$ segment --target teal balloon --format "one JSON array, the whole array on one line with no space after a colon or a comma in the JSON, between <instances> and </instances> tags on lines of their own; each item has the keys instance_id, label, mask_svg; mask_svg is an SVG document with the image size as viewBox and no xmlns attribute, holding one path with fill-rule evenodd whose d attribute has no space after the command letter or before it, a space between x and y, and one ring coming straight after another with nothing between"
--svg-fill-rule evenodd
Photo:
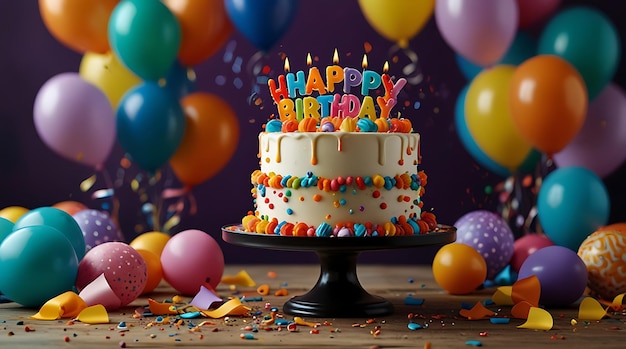
<instances>
[{"instance_id":1,"label":"teal balloon","mask_svg":"<svg viewBox=\"0 0 626 349\"><path fill-rule=\"evenodd\" d=\"M114 9L109 17L108 28L108 36L111 48L120 61L131 71L144 80L156 81L164 77L176 59L181 42L181 30L180 25L176 17L162 1L148 0L122 0Z\"/></svg>"},{"instance_id":2,"label":"teal balloon","mask_svg":"<svg viewBox=\"0 0 626 349\"><path fill-rule=\"evenodd\" d=\"M617 29L605 14L593 8L582 6L577 6L559 12L547 23L539 38L538 49L538 54L550 54L559 56L573 65L581 75L588 90L589 100L593 99L613 78L618 65L621 51L621 44Z\"/></svg>"},{"instance_id":3,"label":"teal balloon","mask_svg":"<svg viewBox=\"0 0 626 349\"><path fill-rule=\"evenodd\" d=\"M14 223L5 218L1 217L0 218L0 244L13 230Z\"/></svg>"},{"instance_id":4,"label":"teal balloon","mask_svg":"<svg viewBox=\"0 0 626 349\"><path fill-rule=\"evenodd\" d=\"M548 238L556 245L566 247L577 252L581 243L591 234L601 227L607 224L610 212L610 199L606 188L600 177L587 168L581 167L563 167L555 170L546 176L539 190L537 201L537 212L540 224Z\"/></svg>"},{"instance_id":5,"label":"teal balloon","mask_svg":"<svg viewBox=\"0 0 626 349\"><path fill-rule=\"evenodd\" d=\"M497 64L507 64L516 66L522 63L526 60L536 55L538 43L532 36L527 33L522 31L518 31L509 49ZM485 68L475 64L467 60L459 54L456 54L456 61L459 68L469 82Z\"/></svg>"},{"instance_id":6,"label":"teal balloon","mask_svg":"<svg viewBox=\"0 0 626 349\"><path fill-rule=\"evenodd\" d=\"M192 68L183 66L177 60L170 68L165 78L165 87L175 96L180 99L196 91L196 85L195 72Z\"/></svg>"},{"instance_id":7,"label":"teal balloon","mask_svg":"<svg viewBox=\"0 0 626 349\"><path fill-rule=\"evenodd\" d=\"M86 244L82 230L77 222L71 215L60 209L46 206L33 209L27 212L16 221L13 227L13 231L26 227L42 225L54 228L60 232L66 237L73 247L79 262L83 258L86 252Z\"/></svg>"},{"instance_id":8,"label":"teal balloon","mask_svg":"<svg viewBox=\"0 0 626 349\"><path fill-rule=\"evenodd\" d=\"M26 307L39 307L52 298L65 292L73 290L78 271L78 260L73 247L69 240L63 234L53 227L44 225L22 227L11 233L0 245L0 288L0 292L9 299Z\"/></svg>"},{"instance_id":9,"label":"teal balloon","mask_svg":"<svg viewBox=\"0 0 626 349\"><path fill-rule=\"evenodd\" d=\"M185 116L177 96L173 95L167 88L151 82L144 82L131 89L121 99L117 112L117 135L119 143L130 156L132 161L144 170L153 173L166 163L175 152L182 141L185 129Z\"/></svg>"},{"instance_id":10,"label":"teal balloon","mask_svg":"<svg viewBox=\"0 0 626 349\"><path fill-rule=\"evenodd\" d=\"M466 122L464 105L469 85L462 89L457 98L455 106L455 123L457 134L463 146L472 157L479 165L496 174L502 177L507 177L513 174L509 169L501 165L486 155L474 140L469 130ZM528 173L533 171L536 167L541 158L541 153L532 148L527 157L517 170L520 173Z\"/></svg>"}]
</instances>

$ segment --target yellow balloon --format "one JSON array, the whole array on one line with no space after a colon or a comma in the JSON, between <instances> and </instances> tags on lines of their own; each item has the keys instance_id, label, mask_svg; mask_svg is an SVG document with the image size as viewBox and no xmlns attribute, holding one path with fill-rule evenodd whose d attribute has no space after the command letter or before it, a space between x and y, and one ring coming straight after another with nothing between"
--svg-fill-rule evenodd
<instances>
[{"instance_id":1,"label":"yellow balloon","mask_svg":"<svg viewBox=\"0 0 626 349\"><path fill-rule=\"evenodd\" d=\"M166 233L155 231L140 234L128 244L136 250L146 250L152 252L160 257L163 250L166 244L169 240L171 236Z\"/></svg>"},{"instance_id":2,"label":"yellow balloon","mask_svg":"<svg viewBox=\"0 0 626 349\"><path fill-rule=\"evenodd\" d=\"M407 48L409 40L418 34L418 33L432 16L434 10L435 0L358 0L361 10L369 24L382 36L391 41L395 42L402 48Z\"/></svg>"},{"instance_id":3,"label":"yellow balloon","mask_svg":"<svg viewBox=\"0 0 626 349\"><path fill-rule=\"evenodd\" d=\"M143 81L124 66L118 59L112 51L104 54L89 52L84 55L81 61L79 69L79 75L84 79L100 88L109 100L114 109L117 108L119 102L122 97L128 90Z\"/></svg>"},{"instance_id":4,"label":"yellow balloon","mask_svg":"<svg viewBox=\"0 0 626 349\"><path fill-rule=\"evenodd\" d=\"M24 207L20 206L10 206L3 208L0 212L0 217L4 218L14 223L18 220L21 216L30 211L30 210Z\"/></svg>"},{"instance_id":5,"label":"yellow balloon","mask_svg":"<svg viewBox=\"0 0 626 349\"><path fill-rule=\"evenodd\" d=\"M475 142L488 157L502 166L507 168L513 172L523 163L531 150L531 146L521 136L515 126L510 112L509 97L509 85L516 67L510 65L500 65L484 70L475 77L469 85L465 101L465 116L468 129Z\"/></svg>"}]
</instances>

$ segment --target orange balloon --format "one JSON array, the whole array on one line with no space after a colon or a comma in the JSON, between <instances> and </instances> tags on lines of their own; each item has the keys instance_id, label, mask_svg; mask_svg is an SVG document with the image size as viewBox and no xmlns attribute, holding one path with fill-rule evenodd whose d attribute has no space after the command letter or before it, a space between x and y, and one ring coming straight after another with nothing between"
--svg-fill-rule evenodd
<instances>
[{"instance_id":1,"label":"orange balloon","mask_svg":"<svg viewBox=\"0 0 626 349\"><path fill-rule=\"evenodd\" d=\"M151 292L159 285L162 280L163 276L163 272L160 257L151 251L138 249L137 251L143 258L146 263L147 269L147 281L145 286L141 294L146 294Z\"/></svg>"},{"instance_id":2,"label":"orange balloon","mask_svg":"<svg viewBox=\"0 0 626 349\"><path fill-rule=\"evenodd\" d=\"M39 9L44 23L50 33L60 42L70 48L80 53L91 52L104 53L110 50L108 39L108 24L109 18L114 8L120 0L39 0Z\"/></svg>"},{"instance_id":3,"label":"orange balloon","mask_svg":"<svg viewBox=\"0 0 626 349\"><path fill-rule=\"evenodd\" d=\"M468 294L474 292L477 288L483 284L487 276L487 267L486 262L480 253L471 246L461 243L454 242L446 245L440 248L433 259L432 270L435 280L440 287L451 294Z\"/></svg>"},{"instance_id":4,"label":"orange balloon","mask_svg":"<svg viewBox=\"0 0 626 349\"><path fill-rule=\"evenodd\" d=\"M84 204L77 201L67 200L69 201L64 201L56 203L57 204L52 205L52 207L57 208L69 214L69 215L73 215L79 211L84 210L89 208Z\"/></svg>"},{"instance_id":5,"label":"orange balloon","mask_svg":"<svg viewBox=\"0 0 626 349\"><path fill-rule=\"evenodd\" d=\"M603 231L612 230L621 232L626 234L626 222L621 222L619 223L615 223L599 228L598 231Z\"/></svg>"},{"instance_id":6,"label":"orange balloon","mask_svg":"<svg viewBox=\"0 0 626 349\"><path fill-rule=\"evenodd\" d=\"M181 29L181 42L178 54L179 61L184 65L194 65L202 62L207 59L220 49L233 32L233 26L226 12L223 0L164 0L163 2L178 19Z\"/></svg>"},{"instance_id":7,"label":"orange balloon","mask_svg":"<svg viewBox=\"0 0 626 349\"><path fill-rule=\"evenodd\" d=\"M207 180L216 174L228 163L235 151L239 140L239 125L236 115L230 106L218 96L204 92L195 92L184 97L181 102L186 118L186 128L182 141L174 155L170 158L169 162L177 178L187 187L193 187Z\"/></svg>"},{"instance_id":8,"label":"orange balloon","mask_svg":"<svg viewBox=\"0 0 626 349\"><path fill-rule=\"evenodd\" d=\"M135 238L128 244L136 250L146 250L155 253L159 258L165 246L171 237L170 235L163 232L154 231L142 233Z\"/></svg>"},{"instance_id":9,"label":"orange balloon","mask_svg":"<svg viewBox=\"0 0 626 349\"><path fill-rule=\"evenodd\" d=\"M579 72L568 62L562 58L552 55L538 55L527 60L518 66L511 79L510 96L511 116L521 135L534 147L550 156L560 151L569 143L582 127L587 113L588 99L586 86Z\"/></svg>"}]
</instances>

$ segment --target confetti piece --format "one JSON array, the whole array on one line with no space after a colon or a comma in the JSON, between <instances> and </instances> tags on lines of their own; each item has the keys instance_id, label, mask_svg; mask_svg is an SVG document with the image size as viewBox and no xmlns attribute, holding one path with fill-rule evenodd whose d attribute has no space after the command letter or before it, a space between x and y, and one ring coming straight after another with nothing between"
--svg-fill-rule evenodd
<instances>
[{"instance_id":1,"label":"confetti piece","mask_svg":"<svg viewBox=\"0 0 626 349\"><path fill-rule=\"evenodd\" d=\"M79 321L89 324L104 324L109 323L109 318L106 309L103 305L98 304L86 308L80 312L76 318Z\"/></svg>"},{"instance_id":2,"label":"confetti piece","mask_svg":"<svg viewBox=\"0 0 626 349\"><path fill-rule=\"evenodd\" d=\"M302 317L294 317L294 322L298 325L302 325L315 328L316 326L317 328L319 324L305 321Z\"/></svg>"},{"instance_id":3,"label":"confetti piece","mask_svg":"<svg viewBox=\"0 0 626 349\"><path fill-rule=\"evenodd\" d=\"M55 320L66 317L71 318L75 317L84 309L88 306L83 299L79 297L75 292L68 291L49 300L40 308L39 312L31 317L31 318L39 320Z\"/></svg>"},{"instance_id":4,"label":"confetti piece","mask_svg":"<svg viewBox=\"0 0 626 349\"><path fill-rule=\"evenodd\" d=\"M516 318L523 319L527 319L530 310L533 306L533 305L525 301L520 301L522 302L517 303L512 307L511 311L511 315Z\"/></svg>"},{"instance_id":5,"label":"confetti piece","mask_svg":"<svg viewBox=\"0 0 626 349\"><path fill-rule=\"evenodd\" d=\"M470 309L460 309L459 314L469 320L480 320L489 317L495 316L495 312L492 311L486 308L479 301Z\"/></svg>"},{"instance_id":6,"label":"confetti piece","mask_svg":"<svg viewBox=\"0 0 626 349\"><path fill-rule=\"evenodd\" d=\"M512 285L512 291L511 296L514 303L517 303L521 301L525 301L536 307L538 306L541 291L540 284L539 280L535 274L531 276L517 281Z\"/></svg>"},{"instance_id":7,"label":"confetti piece","mask_svg":"<svg viewBox=\"0 0 626 349\"><path fill-rule=\"evenodd\" d=\"M496 305L505 306L513 305L515 304L511 296L512 292L512 286L500 286L502 287L498 287L494 293L491 298Z\"/></svg>"},{"instance_id":8,"label":"confetti piece","mask_svg":"<svg viewBox=\"0 0 626 349\"><path fill-rule=\"evenodd\" d=\"M160 303L150 298L149 297L148 301L150 312L155 315L174 314L178 314L177 310L170 309L172 303Z\"/></svg>"},{"instance_id":9,"label":"confetti piece","mask_svg":"<svg viewBox=\"0 0 626 349\"><path fill-rule=\"evenodd\" d=\"M421 305L424 303L424 299L422 298L418 298L407 296L409 297L405 297L405 302L404 300L405 305Z\"/></svg>"},{"instance_id":10,"label":"confetti piece","mask_svg":"<svg viewBox=\"0 0 626 349\"><path fill-rule=\"evenodd\" d=\"M269 285L265 284L261 285L257 288L257 293L259 293L261 295L268 295L270 290Z\"/></svg>"},{"instance_id":11,"label":"confetti piece","mask_svg":"<svg viewBox=\"0 0 626 349\"><path fill-rule=\"evenodd\" d=\"M416 330L424 328L419 324L411 322L407 324L407 326L409 330Z\"/></svg>"},{"instance_id":12,"label":"confetti piece","mask_svg":"<svg viewBox=\"0 0 626 349\"><path fill-rule=\"evenodd\" d=\"M578 317L579 320L590 320L594 321L596 320L600 320L607 315L608 308L604 309L600 303L596 299L589 297L585 297L581 302L579 306L579 310Z\"/></svg>"},{"instance_id":13,"label":"confetti piece","mask_svg":"<svg viewBox=\"0 0 626 349\"><path fill-rule=\"evenodd\" d=\"M489 319L492 324L507 324L510 322L510 318L505 318L497 317L499 318L493 317Z\"/></svg>"},{"instance_id":14,"label":"confetti piece","mask_svg":"<svg viewBox=\"0 0 626 349\"><path fill-rule=\"evenodd\" d=\"M221 283L231 285L235 285L248 287L252 287L256 286L256 283L245 270L240 270L236 275L232 276L224 276L221 281Z\"/></svg>"},{"instance_id":15,"label":"confetti piece","mask_svg":"<svg viewBox=\"0 0 626 349\"><path fill-rule=\"evenodd\" d=\"M286 288L282 288L278 290L273 294L276 296L287 296L288 294L288 290Z\"/></svg>"},{"instance_id":16,"label":"confetti piece","mask_svg":"<svg viewBox=\"0 0 626 349\"><path fill-rule=\"evenodd\" d=\"M209 309L213 303L223 301L220 297L216 295L215 291L206 287L201 285L199 291L189 304L201 309Z\"/></svg>"},{"instance_id":17,"label":"confetti piece","mask_svg":"<svg viewBox=\"0 0 626 349\"><path fill-rule=\"evenodd\" d=\"M237 315L245 315L252 309L244 305L241 302L238 298L233 298L222 305L218 308L214 310L210 310L202 311L202 314L208 317L215 318L221 318L228 315L234 316Z\"/></svg>"},{"instance_id":18,"label":"confetti piece","mask_svg":"<svg viewBox=\"0 0 626 349\"><path fill-rule=\"evenodd\" d=\"M516 328L530 329L539 330L543 330L547 331L553 328L553 319L550 313L543 309L536 307L531 307L529 312L527 321Z\"/></svg>"},{"instance_id":19,"label":"confetti piece","mask_svg":"<svg viewBox=\"0 0 626 349\"><path fill-rule=\"evenodd\" d=\"M477 340L469 340L464 343L467 345L478 347L482 346L482 342Z\"/></svg>"}]
</instances>

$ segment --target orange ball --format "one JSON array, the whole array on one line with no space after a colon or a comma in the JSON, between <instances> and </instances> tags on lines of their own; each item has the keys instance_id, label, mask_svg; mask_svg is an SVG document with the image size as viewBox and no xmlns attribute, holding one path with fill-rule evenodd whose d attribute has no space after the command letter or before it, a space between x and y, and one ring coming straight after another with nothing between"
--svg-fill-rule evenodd
<instances>
[{"instance_id":1,"label":"orange ball","mask_svg":"<svg viewBox=\"0 0 626 349\"><path fill-rule=\"evenodd\" d=\"M147 250L155 253L159 258L166 244L169 240L171 236L165 233L156 231L152 231L141 234L131 241L129 245L137 250Z\"/></svg>"},{"instance_id":2,"label":"orange ball","mask_svg":"<svg viewBox=\"0 0 626 349\"><path fill-rule=\"evenodd\" d=\"M145 286L141 294L146 294L152 292L160 283L163 277L163 272L160 257L154 253L150 251L146 250L136 250L143 258L146 264L147 270L147 281Z\"/></svg>"},{"instance_id":3,"label":"orange ball","mask_svg":"<svg viewBox=\"0 0 626 349\"><path fill-rule=\"evenodd\" d=\"M69 201L62 201L54 204L52 207L57 208L73 216L76 213L82 210L88 209L88 207L84 204L77 201L67 200Z\"/></svg>"},{"instance_id":4,"label":"orange ball","mask_svg":"<svg viewBox=\"0 0 626 349\"><path fill-rule=\"evenodd\" d=\"M449 293L458 295L471 293L485 282L487 274L487 267L485 259L472 247L468 245L460 243L452 243L441 247L434 257L432 265L432 269L435 280L439 286Z\"/></svg>"}]
</instances>

